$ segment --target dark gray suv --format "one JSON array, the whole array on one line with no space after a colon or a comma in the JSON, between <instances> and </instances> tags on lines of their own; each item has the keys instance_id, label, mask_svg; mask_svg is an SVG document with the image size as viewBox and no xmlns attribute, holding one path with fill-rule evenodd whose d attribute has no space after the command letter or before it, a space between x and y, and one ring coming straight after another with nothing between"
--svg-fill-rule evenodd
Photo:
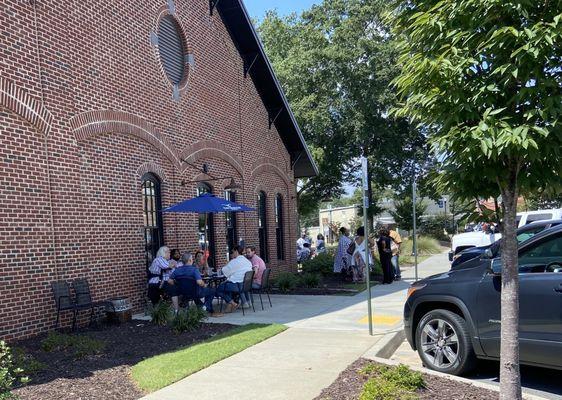
<instances>
[{"instance_id":1,"label":"dark gray suv","mask_svg":"<svg viewBox=\"0 0 562 400\"><path fill-rule=\"evenodd\" d=\"M404 326L407 339L413 349L417 350L425 366L438 371L458 375L465 373L474 367L476 359L499 359L501 318L500 310L501 272L500 246L494 252L490 250L478 257L460 265L454 270L418 281L409 288L407 300L404 309ZM520 363L551 368L562 369L562 224L544 231L519 245L520 295Z\"/></svg>"}]
</instances>

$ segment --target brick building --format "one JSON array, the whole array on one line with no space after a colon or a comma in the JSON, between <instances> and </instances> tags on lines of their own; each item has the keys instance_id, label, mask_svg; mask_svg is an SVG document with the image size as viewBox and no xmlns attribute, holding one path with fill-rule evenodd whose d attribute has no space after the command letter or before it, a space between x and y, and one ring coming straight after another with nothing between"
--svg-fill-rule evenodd
<instances>
[{"instance_id":1,"label":"brick building","mask_svg":"<svg viewBox=\"0 0 562 400\"><path fill-rule=\"evenodd\" d=\"M183 250L195 250L203 240L204 220L197 215L163 214L159 210L203 191L230 197L243 204L258 208L258 212L233 216L216 214L209 223L215 262L224 265L228 247L240 239L257 246L275 272L295 266L296 211L295 178L315 175L316 169L301 134L245 10L240 0L146 0L139 3L121 0L60 1L50 0L0 0L0 262L0 338L23 338L52 328L56 309L49 286L51 281L87 276L97 299L126 295L138 309L144 304L146 267L160 244ZM224 191L234 181L240 188L233 192Z\"/></svg>"}]
</instances>

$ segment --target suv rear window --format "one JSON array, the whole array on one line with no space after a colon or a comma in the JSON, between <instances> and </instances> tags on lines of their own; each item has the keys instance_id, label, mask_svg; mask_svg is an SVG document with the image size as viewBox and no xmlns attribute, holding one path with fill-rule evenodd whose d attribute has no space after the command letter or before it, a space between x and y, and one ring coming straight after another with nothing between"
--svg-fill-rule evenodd
<instances>
[{"instance_id":1,"label":"suv rear window","mask_svg":"<svg viewBox=\"0 0 562 400\"><path fill-rule=\"evenodd\" d=\"M532 222L546 220L552 219L552 214L532 214L527 216L526 224L528 224Z\"/></svg>"}]
</instances>

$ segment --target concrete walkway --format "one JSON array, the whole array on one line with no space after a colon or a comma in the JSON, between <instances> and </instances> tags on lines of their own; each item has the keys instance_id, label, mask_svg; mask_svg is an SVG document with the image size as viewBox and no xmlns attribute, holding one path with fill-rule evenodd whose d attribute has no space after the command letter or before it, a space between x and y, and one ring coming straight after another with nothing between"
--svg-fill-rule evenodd
<instances>
[{"instance_id":1,"label":"concrete walkway","mask_svg":"<svg viewBox=\"0 0 562 400\"><path fill-rule=\"evenodd\" d=\"M372 348L385 334L401 328L401 316L407 288L414 272L410 269L402 272L405 281L373 287L371 292L373 297L374 336L368 335L366 292L351 297L341 296L272 296L273 309L267 304L263 312L259 305L255 313L249 309L244 317L240 311L214 321L222 323L244 324L256 322L263 323L281 323L291 327L287 331L215 364L178 382L149 395L143 399L164 400L192 399L197 400L214 400L218 398L241 399L278 399L309 400L319 395L322 389L330 385L347 366ZM427 276L448 270L449 266L445 255L437 255L419 265L420 276Z\"/></svg>"}]
</instances>

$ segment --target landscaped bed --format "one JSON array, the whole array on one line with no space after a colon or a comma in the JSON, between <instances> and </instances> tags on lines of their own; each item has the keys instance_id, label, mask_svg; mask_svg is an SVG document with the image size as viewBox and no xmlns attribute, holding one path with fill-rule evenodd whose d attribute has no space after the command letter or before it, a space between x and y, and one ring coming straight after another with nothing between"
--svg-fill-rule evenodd
<instances>
[{"instance_id":1,"label":"landscaped bed","mask_svg":"<svg viewBox=\"0 0 562 400\"><path fill-rule=\"evenodd\" d=\"M447 400L492 400L500 398L498 393L468 384L457 382L444 378L419 373L409 370L406 366L394 367L388 367L366 359L359 359L342 372L333 384L324 390L315 400Z\"/></svg>"},{"instance_id":2,"label":"landscaped bed","mask_svg":"<svg viewBox=\"0 0 562 400\"><path fill-rule=\"evenodd\" d=\"M252 325L241 327L225 324L203 324L195 331L176 334L167 326L158 326L144 321L134 321L116 326L106 326L71 335L50 334L13 344L16 349L15 353L25 354L32 357L35 372L28 374L31 379L28 385L13 390L22 400L84 399L98 400L121 399L138 399L144 395L142 387L148 392L169 384L280 332L285 328L277 325ZM160 374L158 382L147 380L145 371L146 367L179 372L171 376ZM136 383L131 373L134 367L137 374Z\"/></svg>"}]
</instances>

